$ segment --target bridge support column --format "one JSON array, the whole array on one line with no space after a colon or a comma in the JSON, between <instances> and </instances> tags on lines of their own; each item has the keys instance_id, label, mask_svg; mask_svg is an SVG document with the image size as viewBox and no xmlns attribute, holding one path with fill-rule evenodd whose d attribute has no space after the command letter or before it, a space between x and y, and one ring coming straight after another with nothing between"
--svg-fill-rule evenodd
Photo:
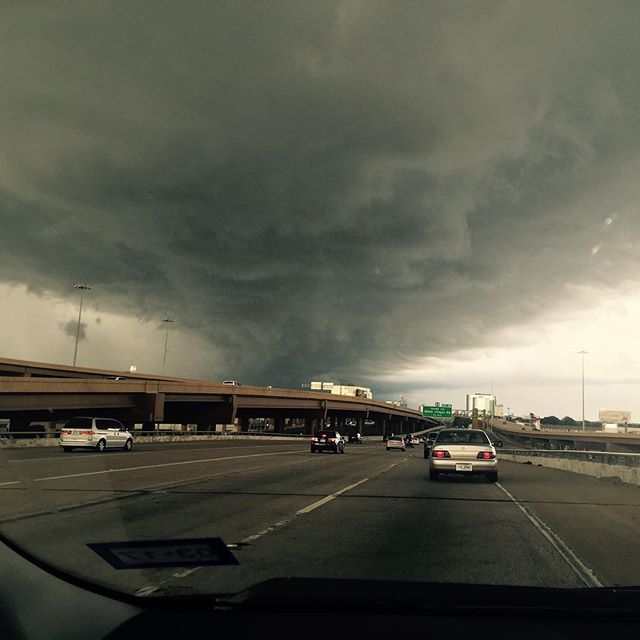
<instances>
[{"instance_id":1,"label":"bridge support column","mask_svg":"<svg viewBox=\"0 0 640 640\"><path fill-rule=\"evenodd\" d=\"M305 417L304 422L304 431L306 435L312 435L314 431L314 420L313 418Z\"/></svg>"},{"instance_id":2,"label":"bridge support column","mask_svg":"<svg viewBox=\"0 0 640 640\"><path fill-rule=\"evenodd\" d=\"M147 421L142 423L142 431L145 432L153 432L155 429L155 423L151 421Z\"/></svg>"},{"instance_id":3,"label":"bridge support column","mask_svg":"<svg viewBox=\"0 0 640 640\"><path fill-rule=\"evenodd\" d=\"M278 433L283 433L284 431L284 418L279 416L275 418L275 432Z\"/></svg>"},{"instance_id":4,"label":"bridge support column","mask_svg":"<svg viewBox=\"0 0 640 640\"><path fill-rule=\"evenodd\" d=\"M54 421L48 421L50 422L45 422L44 425L46 437L50 438L54 438L55 436L56 428L56 424L58 424Z\"/></svg>"}]
</instances>

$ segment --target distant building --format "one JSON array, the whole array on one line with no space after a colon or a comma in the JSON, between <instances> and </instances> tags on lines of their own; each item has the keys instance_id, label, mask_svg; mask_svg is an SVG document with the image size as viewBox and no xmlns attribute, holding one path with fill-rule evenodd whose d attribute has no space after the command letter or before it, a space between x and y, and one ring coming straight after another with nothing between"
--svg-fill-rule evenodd
<instances>
[{"instance_id":1,"label":"distant building","mask_svg":"<svg viewBox=\"0 0 640 640\"><path fill-rule=\"evenodd\" d=\"M311 391L317 391L339 395L357 397L369 399L373 398L371 390L365 387L356 385L343 385L332 382L320 381L312 381L309 386Z\"/></svg>"},{"instance_id":2,"label":"distant building","mask_svg":"<svg viewBox=\"0 0 640 640\"><path fill-rule=\"evenodd\" d=\"M496 407L496 395L491 394L474 393L476 394L467 394L466 399L466 408L468 412L470 412L477 408L478 413L484 413L484 415L495 415Z\"/></svg>"}]
</instances>

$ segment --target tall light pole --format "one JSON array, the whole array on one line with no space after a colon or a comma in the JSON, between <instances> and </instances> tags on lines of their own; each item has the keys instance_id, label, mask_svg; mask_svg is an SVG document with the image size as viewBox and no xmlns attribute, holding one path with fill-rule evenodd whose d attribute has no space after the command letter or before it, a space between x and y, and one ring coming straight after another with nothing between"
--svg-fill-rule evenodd
<instances>
[{"instance_id":1,"label":"tall light pole","mask_svg":"<svg viewBox=\"0 0 640 640\"><path fill-rule=\"evenodd\" d=\"M176 322L168 317L162 320L165 325L166 329L165 338L164 348L163 363L163 373L165 372L166 364L166 360L168 340L169 330L170 324Z\"/></svg>"},{"instance_id":2,"label":"tall light pole","mask_svg":"<svg viewBox=\"0 0 640 640\"><path fill-rule=\"evenodd\" d=\"M581 369L582 373L582 431L585 431L585 389L584 356L589 352L582 350L578 352L582 357L582 365Z\"/></svg>"},{"instance_id":3,"label":"tall light pole","mask_svg":"<svg viewBox=\"0 0 640 640\"><path fill-rule=\"evenodd\" d=\"M73 361L73 366L76 366L79 339L81 323L81 318L83 303L83 292L92 288L84 283L79 283L74 285L74 289L78 290L80 294L80 301L79 310L76 333L75 342L74 356Z\"/></svg>"}]
</instances>

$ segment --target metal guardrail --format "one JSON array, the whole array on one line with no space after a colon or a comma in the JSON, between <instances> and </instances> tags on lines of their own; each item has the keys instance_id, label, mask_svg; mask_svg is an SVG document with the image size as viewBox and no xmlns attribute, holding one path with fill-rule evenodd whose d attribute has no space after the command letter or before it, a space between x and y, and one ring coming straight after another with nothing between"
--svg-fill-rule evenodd
<instances>
[{"instance_id":1,"label":"metal guardrail","mask_svg":"<svg viewBox=\"0 0 640 640\"><path fill-rule=\"evenodd\" d=\"M511 449L503 448L498 450L498 459L501 454L516 455L521 455L526 457L555 458L597 463L611 465L615 465L640 468L640 453L600 452L594 451L572 450L525 449Z\"/></svg>"}]
</instances>

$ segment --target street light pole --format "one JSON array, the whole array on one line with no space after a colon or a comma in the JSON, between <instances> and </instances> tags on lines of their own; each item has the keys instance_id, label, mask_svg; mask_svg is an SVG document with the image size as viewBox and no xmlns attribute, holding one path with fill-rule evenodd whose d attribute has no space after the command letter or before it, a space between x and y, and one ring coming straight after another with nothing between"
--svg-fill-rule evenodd
<instances>
[{"instance_id":1,"label":"street light pole","mask_svg":"<svg viewBox=\"0 0 640 640\"><path fill-rule=\"evenodd\" d=\"M585 385L584 362L584 356L589 352L582 350L578 352L582 357L582 368L581 366L582 374L582 431L585 431Z\"/></svg>"},{"instance_id":2,"label":"street light pole","mask_svg":"<svg viewBox=\"0 0 640 640\"><path fill-rule=\"evenodd\" d=\"M75 342L74 354L73 361L73 366L76 366L78 346L79 340L81 321L82 310L83 304L83 292L92 288L84 283L79 283L74 285L74 289L78 290L80 293L80 301L79 310L76 333Z\"/></svg>"},{"instance_id":3,"label":"street light pole","mask_svg":"<svg viewBox=\"0 0 640 640\"><path fill-rule=\"evenodd\" d=\"M165 324L166 328L164 348L163 363L163 373L165 372L166 366L166 360L168 340L169 330L170 324L176 322L168 317L162 320Z\"/></svg>"}]
</instances>

